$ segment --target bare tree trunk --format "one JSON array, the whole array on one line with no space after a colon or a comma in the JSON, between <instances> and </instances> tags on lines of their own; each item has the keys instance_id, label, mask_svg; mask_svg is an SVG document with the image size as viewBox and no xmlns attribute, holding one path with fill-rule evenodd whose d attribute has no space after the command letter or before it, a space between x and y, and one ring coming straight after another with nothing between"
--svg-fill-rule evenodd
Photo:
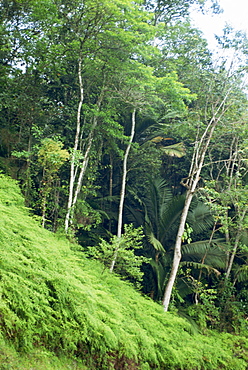
<instances>
[{"instance_id":1,"label":"bare tree trunk","mask_svg":"<svg viewBox=\"0 0 248 370\"><path fill-rule=\"evenodd\" d=\"M67 234L69 227L69 222L71 214L72 204L73 200L73 196L75 181L75 170L76 154L78 147L79 143L79 139L81 128L81 114L82 106L84 99L84 92L82 78L82 59L80 56L78 64L78 77L80 93L80 98L78 106L77 115L76 133L75 135L74 144L71 161L70 174L69 194L68 198L67 211L65 219L65 231Z\"/></svg>"},{"instance_id":2,"label":"bare tree trunk","mask_svg":"<svg viewBox=\"0 0 248 370\"><path fill-rule=\"evenodd\" d=\"M179 266L181 259L181 250L182 236L184 232L184 230L189 208L192 200L193 194L189 189L187 193L184 207L182 213L179 226L175 244L174 255L172 267L169 279L167 284L166 287L163 299L163 302L164 310L167 311L170 302L172 291L175 281Z\"/></svg>"},{"instance_id":3,"label":"bare tree trunk","mask_svg":"<svg viewBox=\"0 0 248 370\"><path fill-rule=\"evenodd\" d=\"M82 139L81 124L81 111L84 97L84 93L82 79L82 61L80 58L79 63L79 69L78 74L80 90L80 101L78 106L77 121L77 126L74 145L71 163L69 195L67 208L67 212L65 220L65 229L66 233L68 232L70 220L72 220L75 206L78 199L79 194L81 190L83 180L88 164L90 152L92 146L94 135L94 131L97 125L98 121L97 115L94 115L90 133L89 133L86 146L83 160L80 166L80 170L78 175L78 164L76 167L76 153L79 147L80 141ZM99 111L104 97L105 79L104 80L103 86L97 102L97 111Z\"/></svg>"},{"instance_id":4,"label":"bare tree trunk","mask_svg":"<svg viewBox=\"0 0 248 370\"><path fill-rule=\"evenodd\" d=\"M229 182L227 190L230 191L232 186L236 184L235 177L235 167L238 172L240 169L240 165L238 155L238 137L234 136L231 144L230 149L229 159L226 166L226 174L229 179ZM226 270L225 281L227 282L230 276L233 264L237 251L243 227L243 222L247 212L247 206L243 211L241 215L241 210L239 210L239 205L237 208L237 214L241 216L239 216L238 228L233 247L232 252L228 251L227 253ZM228 226L225 233L227 245L231 247L231 241L230 234ZM225 214L226 218L226 224L228 225L228 209Z\"/></svg>"},{"instance_id":5,"label":"bare tree trunk","mask_svg":"<svg viewBox=\"0 0 248 370\"><path fill-rule=\"evenodd\" d=\"M244 227L243 226L243 222L247 213L248 207L248 206L243 210L242 214L239 219L239 227L236 236L232 252L230 257L226 274L225 279L226 282L229 278L233 264L237 251L240 240L241 234Z\"/></svg>"},{"instance_id":6,"label":"bare tree trunk","mask_svg":"<svg viewBox=\"0 0 248 370\"><path fill-rule=\"evenodd\" d=\"M49 185L49 180L50 179L46 178L46 172L43 168L42 185L43 185L41 188L41 198L42 196L41 203L41 208L42 216L41 214L42 220L42 227L45 228L46 217L46 213L47 193L47 189Z\"/></svg>"},{"instance_id":7,"label":"bare tree trunk","mask_svg":"<svg viewBox=\"0 0 248 370\"><path fill-rule=\"evenodd\" d=\"M31 179L30 173L31 157L32 138L32 123L29 128L28 149L27 147L27 150L29 154L27 158L25 174L24 191L24 196L26 205L29 206L30 200ZM28 199L28 203L27 201Z\"/></svg>"},{"instance_id":8,"label":"bare tree trunk","mask_svg":"<svg viewBox=\"0 0 248 370\"><path fill-rule=\"evenodd\" d=\"M92 145L94 136L94 132L96 127L98 123L98 117L95 115L93 118L93 122L92 124L90 133L88 137L88 141L86 149L84 154L84 158L82 163L77 182L77 185L75 190L71 208L71 215L72 217L73 213L79 194L81 190L83 180L88 164L90 152ZM102 103L104 92L104 84L98 100L97 105L97 111L99 111Z\"/></svg>"},{"instance_id":9,"label":"bare tree trunk","mask_svg":"<svg viewBox=\"0 0 248 370\"><path fill-rule=\"evenodd\" d=\"M77 185L75 190L73 199L72 204L72 214L73 212L73 208L75 205L77 201L82 185L83 180L88 164L90 151L92 146L93 138L93 132L96 126L97 122L97 119L96 121L93 125L91 131L87 146L84 156L83 163L82 161L81 167L78 178Z\"/></svg>"},{"instance_id":10,"label":"bare tree trunk","mask_svg":"<svg viewBox=\"0 0 248 370\"><path fill-rule=\"evenodd\" d=\"M130 150L133 140L135 132L135 125L136 123L135 118L136 112L136 108L134 108L132 114L132 123L131 132L128 145L127 146L123 162L123 169L122 184L120 196L119 209L118 217L117 236L119 238L121 238L122 225L123 215L123 210L125 194L126 185L127 169L127 163ZM114 268L118 254L119 247L117 247L114 254L113 260L112 260L110 268L110 272L112 272Z\"/></svg>"},{"instance_id":11,"label":"bare tree trunk","mask_svg":"<svg viewBox=\"0 0 248 370\"><path fill-rule=\"evenodd\" d=\"M59 208L60 190L60 180L58 179L56 179L55 189L54 198L54 206L52 214L53 216L53 231L55 234L57 230L58 212Z\"/></svg>"},{"instance_id":12,"label":"bare tree trunk","mask_svg":"<svg viewBox=\"0 0 248 370\"><path fill-rule=\"evenodd\" d=\"M112 199L111 199L113 195L113 156L111 152L110 154L110 166L109 183L109 188L110 204L110 210L112 207ZM112 228L112 221L110 218L109 225L109 232L111 232Z\"/></svg>"},{"instance_id":13,"label":"bare tree trunk","mask_svg":"<svg viewBox=\"0 0 248 370\"><path fill-rule=\"evenodd\" d=\"M193 196L196 190L196 187L200 179L200 176L206 154L216 126L223 116L226 110L224 106L227 98L230 92L228 92L218 107L213 107L212 117L200 139L195 146L190 169L189 175L182 184L187 188L186 198L180 221L176 239L175 244L174 255L172 267L169 279L164 293L163 302L164 310L167 312L171 298L172 290L175 283L176 277L181 259L181 252L182 238L189 209Z\"/></svg>"},{"instance_id":14,"label":"bare tree trunk","mask_svg":"<svg viewBox=\"0 0 248 370\"><path fill-rule=\"evenodd\" d=\"M45 228L46 216L46 203L47 199L46 194L45 194L42 200L42 227Z\"/></svg>"}]
</instances>

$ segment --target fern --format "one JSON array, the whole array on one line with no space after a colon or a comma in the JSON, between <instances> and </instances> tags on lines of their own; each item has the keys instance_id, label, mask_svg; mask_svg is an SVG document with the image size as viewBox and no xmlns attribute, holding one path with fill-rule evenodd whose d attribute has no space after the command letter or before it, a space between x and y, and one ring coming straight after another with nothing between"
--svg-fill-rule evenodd
<instances>
[{"instance_id":1,"label":"fern","mask_svg":"<svg viewBox=\"0 0 248 370\"><path fill-rule=\"evenodd\" d=\"M58 238L46 230L40 228L37 222L28 214L28 210L23 207L23 202L16 184L11 180L0 176L1 217L0 222L0 246L1 250L0 269L0 321L2 340L11 342L17 352L30 354L40 348L45 353L54 353L80 360L84 363L87 369L106 369L127 367L137 369L197 369L236 369L245 370L247 362L235 344L237 337L231 339L227 336L211 336L192 335L189 323L172 313L164 313L161 306L142 296L127 283L103 270L102 264L97 261L87 259L83 254L71 250L72 245L62 237ZM245 352L248 347L248 340L244 338L242 346ZM30 368L24 364L16 368L23 370ZM53 368L60 369L57 361ZM47 360L45 368L51 368Z\"/></svg>"}]
</instances>

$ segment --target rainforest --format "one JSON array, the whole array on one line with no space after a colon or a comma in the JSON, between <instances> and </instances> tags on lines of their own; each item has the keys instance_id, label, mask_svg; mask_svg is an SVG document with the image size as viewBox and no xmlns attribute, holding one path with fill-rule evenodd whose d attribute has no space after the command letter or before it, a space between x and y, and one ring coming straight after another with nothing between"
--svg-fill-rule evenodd
<instances>
[{"instance_id":1,"label":"rainforest","mask_svg":"<svg viewBox=\"0 0 248 370\"><path fill-rule=\"evenodd\" d=\"M216 0L136 0L0 0L0 232L1 247L0 268L0 369L29 370L101 369L248 370L248 110L247 91L248 41L245 33L227 25L218 38L218 52L212 53L200 30L193 26L190 16L192 6L200 12L216 13L222 12Z\"/></svg>"}]
</instances>

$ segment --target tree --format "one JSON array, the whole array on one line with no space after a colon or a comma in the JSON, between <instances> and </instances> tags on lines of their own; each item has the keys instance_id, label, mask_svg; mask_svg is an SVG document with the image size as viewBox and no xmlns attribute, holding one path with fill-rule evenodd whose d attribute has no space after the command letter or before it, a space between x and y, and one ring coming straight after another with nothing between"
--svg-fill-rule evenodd
<instances>
[{"instance_id":1,"label":"tree","mask_svg":"<svg viewBox=\"0 0 248 370\"><path fill-rule=\"evenodd\" d=\"M225 279L227 283L230 278L234 263L238 250L241 245L242 236L247 228L247 186L246 181L247 167L246 163L247 157L247 153L245 139L247 128L244 124L244 118L241 113L240 119L240 123L236 122L236 126L232 128L231 136L229 131L222 133L224 139L222 151L226 150L226 157L221 160L214 160L218 153L211 152L210 157L212 161L212 167L211 172L212 178L201 191L209 205L215 212L216 223L221 224L220 231L224 233L227 247L226 256L226 272Z\"/></svg>"},{"instance_id":2,"label":"tree","mask_svg":"<svg viewBox=\"0 0 248 370\"><path fill-rule=\"evenodd\" d=\"M153 272L152 276L153 281L148 283L153 286L151 294L154 299L158 300L162 299L168 274L173 258L173 245L179 224L181 213L183 209L185 201L185 194L173 196L172 191L168 186L165 180L160 178L150 179L145 193L139 197L136 193L135 198L139 202L128 207L129 215L128 219L137 227L143 225L146 238L143 244L143 251L144 255L151 258L151 265ZM209 238L214 220L210 209L195 197L192 203L187 216L187 222L182 240L182 258L181 265L196 269L205 269L208 273L217 271L216 268L224 268L224 253L218 245L218 241L213 238ZM206 239L202 240L201 235L204 231L206 235Z\"/></svg>"},{"instance_id":3,"label":"tree","mask_svg":"<svg viewBox=\"0 0 248 370\"><path fill-rule=\"evenodd\" d=\"M124 11L122 3L108 3L99 5L94 12L92 7L89 14L85 9L85 5L77 15L78 18L76 34L78 37L79 46L78 53L79 57L78 72L78 77L80 92L80 96L77 114L77 123L76 132L72 154L71 164L69 194L65 224L65 230L68 231L70 218L72 220L73 213L82 184L83 179L89 160L89 154L91 149L94 136L94 132L97 125L102 103L113 73L116 71L116 66L120 67L120 60L124 63L134 53L134 47L141 39L145 40L147 36L143 36L149 32L147 22L147 18L135 3L127 2L124 6ZM96 109L92 119L92 124L87 138L87 142L81 163L75 167L76 159L76 154L82 139L81 118L81 112L84 99L84 92L82 76L82 64L84 59L91 58L95 59L97 54L99 54L99 60L97 69L102 68L103 80L99 95L96 99L95 105ZM85 26L85 22L81 23L83 17L89 17L88 21L88 30ZM130 7L131 12L129 17L125 12L126 6ZM123 26L126 30L129 24L128 32L123 33ZM84 37L81 37L82 31L87 33ZM118 41L116 38L116 31L119 35ZM108 50L108 62L105 60ZM137 15L134 20L134 13ZM89 54L89 44L91 49ZM78 171L78 179L76 179ZM105 30L105 35L102 31Z\"/></svg>"},{"instance_id":4,"label":"tree","mask_svg":"<svg viewBox=\"0 0 248 370\"><path fill-rule=\"evenodd\" d=\"M52 183L55 179L60 168L68 158L69 156L68 150L62 149L63 145L60 141L56 141L52 139L47 138L42 141L42 145L39 150L38 155L38 161L43 168L43 174L41 194L42 199L41 201L42 207L41 205L42 211L42 227L45 227L46 217L47 199L49 195L52 190Z\"/></svg>"},{"instance_id":5,"label":"tree","mask_svg":"<svg viewBox=\"0 0 248 370\"><path fill-rule=\"evenodd\" d=\"M119 208L117 234L120 238L122 227L123 209L125 193L127 172L127 161L132 142L134 138L136 122L135 118L137 110L144 111L152 111L158 109L163 109L164 106L170 106L183 112L187 111L187 107L183 100L192 101L195 97L188 89L184 88L182 84L178 82L176 74L172 74L159 78L153 75L153 69L136 62L137 63L132 63L128 78L121 84L121 88L118 92L125 103L132 106L132 120L131 133L125 153L123 164L123 172ZM118 253L118 246L109 270L112 272L114 267L116 258Z\"/></svg>"},{"instance_id":6,"label":"tree","mask_svg":"<svg viewBox=\"0 0 248 370\"><path fill-rule=\"evenodd\" d=\"M136 68L132 72L129 77L129 80L126 84L125 88L120 90L119 93L126 104L129 104L133 106L132 111L132 119L131 132L128 144L126 148L124 157L123 162L123 172L122 177L120 197L118 217L117 234L117 238L121 238L123 223L123 210L125 194L126 185L127 169L127 163L129 154L134 137L135 133L136 119L136 115L137 109L143 105L147 104L146 98L153 98L154 92L154 87L152 84L153 77L150 69L146 68L146 70L142 65L135 64ZM112 272L114 268L116 261L119 249L118 243L110 266L110 272ZM142 76L145 82L142 87L140 84L140 79L136 80L134 76L138 74L137 71L139 68Z\"/></svg>"},{"instance_id":7,"label":"tree","mask_svg":"<svg viewBox=\"0 0 248 370\"><path fill-rule=\"evenodd\" d=\"M154 23L162 22L168 23L176 19L186 17L189 13L190 6L193 4L197 4L203 11L206 0L201 1L199 0L189 0L185 1L179 0L157 0L153 2L145 1L145 5L147 9L153 12L154 16ZM211 7L212 11L218 13L220 10L219 6L218 1L212 0L212 4Z\"/></svg>"},{"instance_id":8,"label":"tree","mask_svg":"<svg viewBox=\"0 0 248 370\"><path fill-rule=\"evenodd\" d=\"M199 128L195 143L190 169L187 178L182 180L182 184L186 187L186 195L185 204L182 213L175 243L174 256L171 272L164 295L163 304L165 310L167 312L173 287L176 277L181 259L181 252L182 238L184 233L185 225L190 205L197 189L197 185L200 179L201 172L204 164L206 154L213 138L216 127L221 126L229 109L234 106L234 104L236 97L232 92L236 83L235 79L230 84L231 77L225 72L221 75L223 79L222 83L225 88L220 96L216 95L216 91L211 88L205 109L205 124L201 125ZM201 134L200 127L203 130Z\"/></svg>"},{"instance_id":9,"label":"tree","mask_svg":"<svg viewBox=\"0 0 248 370\"><path fill-rule=\"evenodd\" d=\"M124 231L120 236L116 235L112 236L109 242L103 239L100 241L99 245L87 248L87 255L92 258L92 257L101 261L107 269L111 265L113 260L113 256L115 256L115 272L120 275L122 279L130 281L134 283L136 287L140 288L141 286L142 278L144 273L141 271L142 263L148 263L149 259L143 256L137 255L136 256L135 251L141 248L142 244L142 240L144 237L142 226L138 228L134 228L132 224L128 225L124 225ZM119 252L116 255L116 250Z\"/></svg>"}]
</instances>

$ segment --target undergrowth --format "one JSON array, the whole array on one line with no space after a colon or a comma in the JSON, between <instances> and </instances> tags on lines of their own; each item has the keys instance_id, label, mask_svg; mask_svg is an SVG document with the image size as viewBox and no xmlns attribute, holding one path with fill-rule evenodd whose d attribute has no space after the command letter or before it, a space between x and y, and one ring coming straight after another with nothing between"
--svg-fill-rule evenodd
<instances>
[{"instance_id":1,"label":"undergrowth","mask_svg":"<svg viewBox=\"0 0 248 370\"><path fill-rule=\"evenodd\" d=\"M0 244L1 248L0 267L0 319L2 342L13 345L13 360L17 353L25 362L41 353L51 354L41 361L47 361L47 370L52 366L57 369L84 369L83 364L89 369L167 369L184 370L217 369L244 370L248 368L248 339L241 337L211 332L207 335L193 334L189 323L173 313L164 313L162 307L134 290L132 286L105 270L100 263L88 259L80 252L73 251L72 245L63 237L59 237L40 227L37 221L30 216L28 211L23 205L23 200L18 187L13 180L0 175ZM68 367L49 365L49 361L60 361L61 356L68 359ZM8 369L8 362L0 352L0 369ZM22 366L20 360L16 369L28 369L27 364Z\"/></svg>"}]
</instances>

